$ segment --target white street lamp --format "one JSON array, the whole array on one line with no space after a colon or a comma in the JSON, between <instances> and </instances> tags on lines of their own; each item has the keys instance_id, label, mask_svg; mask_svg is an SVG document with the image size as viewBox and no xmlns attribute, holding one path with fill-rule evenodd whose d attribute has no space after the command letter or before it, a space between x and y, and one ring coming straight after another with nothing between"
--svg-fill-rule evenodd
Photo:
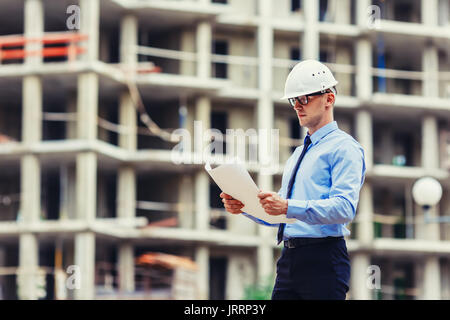
<instances>
[{"instance_id":1,"label":"white street lamp","mask_svg":"<svg viewBox=\"0 0 450 320\"><path fill-rule=\"evenodd\" d=\"M442 196L442 188L440 183L435 179L431 177L424 177L419 179L414 183L412 191L414 200L420 205L430 207L436 205L440 200Z\"/></svg>"},{"instance_id":2,"label":"white street lamp","mask_svg":"<svg viewBox=\"0 0 450 320\"><path fill-rule=\"evenodd\" d=\"M431 177L424 177L417 180L414 184L412 190L413 199L417 204L421 205L424 211L425 221L427 223L439 223L450 222L450 217L435 217L433 218L429 217L429 211L431 207L437 205L441 199L442 195L442 187L440 183L435 179Z\"/></svg>"}]
</instances>

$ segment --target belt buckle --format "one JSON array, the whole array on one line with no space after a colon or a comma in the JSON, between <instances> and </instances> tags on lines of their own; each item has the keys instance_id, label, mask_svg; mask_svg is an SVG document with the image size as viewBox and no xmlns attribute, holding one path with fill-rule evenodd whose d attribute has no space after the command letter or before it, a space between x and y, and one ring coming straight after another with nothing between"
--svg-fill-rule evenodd
<instances>
[{"instance_id":1,"label":"belt buckle","mask_svg":"<svg viewBox=\"0 0 450 320\"><path fill-rule=\"evenodd\" d=\"M295 248L295 246L293 242L293 241L290 240L292 239L289 239L285 241L285 246L290 249ZM287 247L286 245L287 243Z\"/></svg>"}]
</instances>

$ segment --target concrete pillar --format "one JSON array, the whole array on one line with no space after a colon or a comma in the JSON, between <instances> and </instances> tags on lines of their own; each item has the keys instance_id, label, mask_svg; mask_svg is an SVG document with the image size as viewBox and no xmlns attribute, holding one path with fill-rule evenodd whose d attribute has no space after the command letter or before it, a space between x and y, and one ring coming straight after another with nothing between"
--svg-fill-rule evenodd
<instances>
[{"instance_id":1,"label":"concrete pillar","mask_svg":"<svg viewBox=\"0 0 450 320\"><path fill-rule=\"evenodd\" d=\"M368 26L368 20L369 16L368 7L372 5L372 0L359 0L355 2L356 8L356 13L355 11L356 17L356 22L357 26L365 30Z\"/></svg>"},{"instance_id":2,"label":"concrete pillar","mask_svg":"<svg viewBox=\"0 0 450 320\"><path fill-rule=\"evenodd\" d=\"M436 46L430 43L427 43L423 51L422 57L423 75L423 79L422 94L427 97L439 97L439 59L438 50Z\"/></svg>"},{"instance_id":3,"label":"concrete pillar","mask_svg":"<svg viewBox=\"0 0 450 320\"><path fill-rule=\"evenodd\" d=\"M208 144L203 138L204 134L206 130L210 129L211 125L211 101L209 97L205 96L201 96L196 99L195 106L195 121L202 126L193 131L195 135L194 138L194 151L197 155L195 163L200 163L202 159L198 158L200 156L201 156L204 149Z\"/></svg>"},{"instance_id":4,"label":"concrete pillar","mask_svg":"<svg viewBox=\"0 0 450 320\"><path fill-rule=\"evenodd\" d=\"M77 107L77 123L78 139L91 140L97 139L97 128L98 106L98 76L94 73L83 73L78 76Z\"/></svg>"},{"instance_id":5,"label":"concrete pillar","mask_svg":"<svg viewBox=\"0 0 450 320\"><path fill-rule=\"evenodd\" d=\"M117 200L118 198L117 216L121 218L128 218L132 219L135 217L136 203L136 176L135 171L133 167L123 166L119 168L117 184Z\"/></svg>"},{"instance_id":6,"label":"concrete pillar","mask_svg":"<svg viewBox=\"0 0 450 320\"><path fill-rule=\"evenodd\" d=\"M120 133L119 138L119 145L120 147L130 151L136 151L137 147L137 112L135 108L129 92L123 92L120 98L119 113L119 121L120 125L126 128L126 132Z\"/></svg>"},{"instance_id":7,"label":"concrete pillar","mask_svg":"<svg viewBox=\"0 0 450 320\"><path fill-rule=\"evenodd\" d=\"M197 26L196 40L197 46L197 77L204 79L211 78L211 63L212 41L212 30L210 22L206 21L200 21Z\"/></svg>"},{"instance_id":8,"label":"concrete pillar","mask_svg":"<svg viewBox=\"0 0 450 320\"><path fill-rule=\"evenodd\" d=\"M305 26L302 43L303 45L303 59L319 59L319 44L320 42L318 26L319 16L319 1L313 0L304 0L303 3L305 22L304 26Z\"/></svg>"},{"instance_id":9,"label":"concrete pillar","mask_svg":"<svg viewBox=\"0 0 450 320\"><path fill-rule=\"evenodd\" d=\"M350 286L352 299L357 300L371 300L372 298L370 290L367 285L367 280L369 275L367 272L368 268L370 265L370 258L369 254L365 253L355 253L351 258L351 284Z\"/></svg>"},{"instance_id":10,"label":"concrete pillar","mask_svg":"<svg viewBox=\"0 0 450 320\"><path fill-rule=\"evenodd\" d=\"M125 242L119 245L118 263L119 277L119 290L126 292L134 292L135 288L135 268L134 259L135 261L134 252L134 247L132 243Z\"/></svg>"},{"instance_id":11,"label":"concrete pillar","mask_svg":"<svg viewBox=\"0 0 450 320\"><path fill-rule=\"evenodd\" d=\"M197 295L197 299L201 300L205 300L209 299L209 258L210 254L209 253L209 247L202 245L196 248L195 257L195 261L198 267L197 280L197 287L198 291Z\"/></svg>"},{"instance_id":12,"label":"concrete pillar","mask_svg":"<svg viewBox=\"0 0 450 320\"><path fill-rule=\"evenodd\" d=\"M136 175L135 168L129 165L123 165L119 168L117 180L118 217L133 219L136 215ZM122 18L120 36L120 60L126 70L132 73L135 71L138 62L135 48L138 44L138 20L136 16L129 14ZM137 113L129 92L127 91L120 96L119 115L119 121L121 125L127 128L127 132L119 134L119 147L132 152L137 150ZM133 243L128 242L119 244L118 258L119 280L119 287L121 291L131 292L135 290L135 274L134 251Z\"/></svg>"},{"instance_id":13,"label":"concrete pillar","mask_svg":"<svg viewBox=\"0 0 450 320\"><path fill-rule=\"evenodd\" d=\"M29 38L38 38L43 36L44 32L44 8L42 0L26 0L24 3L24 35ZM25 58L25 64L34 66L42 63L43 59L42 55L32 55ZM25 47L27 51L36 51L42 49L42 43L38 42L29 42Z\"/></svg>"},{"instance_id":14,"label":"concrete pillar","mask_svg":"<svg viewBox=\"0 0 450 320\"><path fill-rule=\"evenodd\" d=\"M364 101L369 100L372 94L373 89L372 74L371 70L372 66L372 45L368 36L364 35L357 39L356 48L356 93L358 98ZM367 30L368 14L367 9L371 4L371 0L358 0L356 3L356 22L358 27L362 30Z\"/></svg>"},{"instance_id":15,"label":"concrete pillar","mask_svg":"<svg viewBox=\"0 0 450 320\"><path fill-rule=\"evenodd\" d=\"M437 118L431 115L427 115L423 117L422 124L422 167L429 169L435 169L439 168L439 136Z\"/></svg>"},{"instance_id":16,"label":"concrete pillar","mask_svg":"<svg viewBox=\"0 0 450 320\"><path fill-rule=\"evenodd\" d=\"M34 300L38 299L37 275L39 263L38 258L39 247L36 235L29 233L22 233L19 238L19 267L17 280L18 288L18 298L22 300Z\"/></svg>"},{"instance_id":17,"label":"concrete pillar","mask_svg":"<svg viewBox=\"0 0 450 320\"><path fill-rule=\"evenodd\" d=\"M98 60L99 48L99 32L100 10L100 0L79 0L80 12L81 12L80 19L80 33L89 35L89 38L81 45L86 48L86 52L81 57L82 60L86 62L92 62Z\"/></svg>"},{"instance_id":18,"label":"concrete pillar","mask_svg":"<svg viewBox=\"0 0 450 320\"><path fill-rule=\"evenodd\" d=\"M179 223L181 228L193 229L194 219L193 211L194 197L194 182L190 174L185 174L181 177L181 181L179 185L179 199L178 203L182 205L179 212Z\"/></svg>"},{"instance_id":19,"label":"concrete pillar","mask_svg":"<svg viewBox=\"0 0 450 320\"><path fill-rule=\"evenodd\" d=\"M428 26L437 26L438 24L438 19L439 7L438 9L439 0L421 0L421 5L422 23Z\"/></svg>"},{"instance_id":20,"label":"concrete pillar","mask_svg":"<svg viewBox=\"0 0 450 320\"><path fill-rule=\"evenodd\" d=\"M95 287L94 283L95 273L95 234L92 232L85 232L75 235L75 265L79 268L80 284L80 289L75 290L74 294L76 300L90 300L95 298Z\"/></svg>"},{"instance_id":21,"label":"concrete pillar","mask_svg":"<svg viewBox=\"0 0 450 320\"><path fill-rule=\"evenodd\" d=\"M96 206L97 184L97 155L93 152L82 152L77 155L76 162L77 169L76 176L76 187L77 219L91 221L96 218Z\"/></svg>"},{"instance_id":22,"label":"concrete pillar","mask_svg":"<svg viewBox=\"0 0 450 320\"><path fill-rule=\"evenodd\" d=\"M41 177L40 179L41 172L39 159L33 155L24 155L21 159L21 181L20 214L19 219L22 224L32 224L38 222L40 218L41 206Z\"/></svg>"},{"instance_id":23,"label":"concrete pillar","mask_svg":"<svg viewBox=\"0 0 450 320\"><path fill-rule=\"evenodd\" d=\"M136 66L137 62L136 46L138 45L138 21L137 17L131 14L128 14L123 17L121 21L120 38L120 61L128 67L132 68Z\"/></svg>"},{"instance_id":24,"label":"concrete pillar","mask_svg":"<svg viewBox=\"0 0 450 320\"><path fill-rule=\"evenodd\" d=\"M330 9L334 9L331 11L335 14L333 16L334 18L334 22L338 24L350 24L351 22L351 0L332 0L334 1L329 1Z\"/></svg>"},{"instance_id":25,"label":"concrete pillar","mask_svg":"<svg viewBox=\"0 0 450 320\"><path fill-rule=\"evenodd\" d=\"M428 256L425 260L423 283L423 300L441 300L441 279L440 275L441 275L440 269L439 258L438 256Z\"/></svg>"},{"instance_id":26,"label":"concrete pillar","mask_svg":"<svg viewBox=\"0 0 450 320\"><path fill-rule=\"evenodd\" d=\"M96 217L97 173L97 155L93 152L82 152L77 155L76 162L76 215L77 219L88 221L93 221ZM85 73L78 76L77 116L77 132L78 138L87 141L97 140L98 93L98 76L93 73ZM74 295L75 299L93 299L95 296L95 286L94 282L95 274L95 234L91 232L78 233L75 237L75 263L80 269L81 285L80 289L74 291ZM80 0L81 12L88 12L88 14L83 14L81 20L82 30L91 29L92 33L88 41L88 52L84 57L85 61L92 61L97 59L98 51L98 18L92 17L95 13L99 14L98 9L95 4L100 5L97 0L92 1ZM82 19L94 20L89 24Z\"/></svg>"},{"instance_id":27,"label":"concrete pillar","mask_svg":"<svg viewBox=\"0 0 450 320\"><path fill-rule=\"evenodd\" d=\"M42 137L42 82L39 76L25 76L22 83L22 143L26 146L30 146L41 141ZM33 224L39 220L41 208L40 193L41 181L40 177L41 173L39 157L31 154L26 154L21 159L21 183L20 214L21 224ZM19 299L38 299L37 284L37 273L39 265L38 256L39 249L37 236L28 232L27 234L21 234L19 238L19 271L17 280L19 289L18 294ZM43 4L41 0L26 0L24 4L24 35L29 38L42 37L44 30L44 19ZM25 64L31 67L37 66L42 63L42 56L38 55L25 58ZM38 50L42 47L42 43L28 43L25 50Z\"/></svg>"},{"instance_id":28,"label":"concrete pillar","mask_svg":"<svg viewBox=\"0 0 450 320\"><path fill-rule=\"evenodd\" d=\"M273 73L272 63L273 57L273 41L274 33L271 24L266 22L270 21L272 14L272 1L268 0L259 0L259 12L261 21L258 27L258 34L257 34L259 62L259 97L257 107L257 125L259 130L265 130L268 134L273 127L274 119L274 106L271 98ZM258 230L261 241L257 249L257 278L258 282L264 281L273 274L273 253L272 244L275 240L275 236L272 228L259 225ZM260 168L262 169L272 165L272 159L267 157L268 152L266 151L271 150L270 141L262 141L263 135L259 135L258 153ZM273 186L272 175L264 172L260 171L257 177L259 189L266 191L273 191ZM270 137L269 133L266 137Z\"/></svg>"},{"instance_id":29,"label":"concrete pillar","mask_svg":"<svg viewBox=\"0 0 450 320\"><path fill-rule=\"evenodd\" d=\"M136 215L136 176L135 169L130 166L121 166L118 171L117 186L118 211L117 214L119 218L126 218L133 219ZM127 242L119 243L118 254L119 284L120 291L133 292L135 287L134 278L135 265L134 260L134 248L132 243Z\"/></svg>"},{"instance_id":30,"label":"concrete pillar","mask_svg":"<svg viewBox=\"0 0 450 320\"><path fill-rule=\"evenodd\" d=\"M374 237L373 218L373 191L372 186L370 182L366 181L363 186L361 190L360 199L358 208L357 221L357 238L360 243L364 245L370 245L373 241Z\"/></svg>"},{"instance_id":31,"label":"concrete pillar","mask_svg":"<svg viewBox=\"0 0 450 320\"><path fill-rule=\"evenodd\" d=\"M97 139L98 96L99 87L98 76L94 73L83 73L78 76L77 107L77 133L78 139L92 141ZM82 152L77 155L76 166L77 219L92 220L96 218L96 194L97 158L95 153L91 152ZM86 62L93 62L98 59L99 43L99 32L100 4L99 0L80 0L79 3L82 14L80 18L80 32L90 36L83 45L86 47L86 53L82 55L82 60ZM80 234L80 240L75 239L75 244L86 245L93 241L95 246L95 237L85 236ZM75 248L75 255L80 250ZM94 260L87 262L94 265Z\"/></svg>"},{"instance_id":32,"label":"concrete pillar","mask_svg":"<svg viewBox=\"0 0 450 320\"><path fill-rule=\"evenodd\" d=\"M196 217L195 225L198 230L205 230L209 229L210 210L209 203L209 175L203 170L199 170L195 175L195 219ZM203 133L211 127L210 119L211 115L211 103L208 97L203 96L198 98L197 97L195 115L196 121L200 121L203 132L194 132L197 134L194 138L195 163L202 163L202 153L206 144L203 139Z\"/></svg>"},{"instance_id":33,"label":"concrete pillar","mask_svg":"<svg viewBox=\"0 0 450 320\"><path fill-rule=\"evenodd\" d=\"M373 133L372 120L372 116L370 112L366 110L359 110L356 115L356 135L359 142L362 146L364 150L365 158L365 162L367 170L371 170L373 163Z\"/></svg>"},{"instance_id":34,"label":"concrete pillar","mask_svg":"<svg viewBox=\"0 0 450 320\"><path fill-rule=\"evenodd\" d=\"M423 85L422 87L423 95L427 97L439 97L439 59L438 50L436 46L430 42L425 45L422 57L423 75ZM439 14L440 10L439 5L439 0L428 0L430 1L421 0L421 5L422 23L429 27L437 27L439 23Z\"/></svg>"},{"instance_id":35,"label":"concrete pillar","mask_svg":"<svg viewBox=\"0 0 450 320\"><path fill-rule=\"evenodd\" d=\"M201 231L205 231L209 229L210 215L209 196L210 198L209 185L209 176L202 171L198 171L195 176L195 225L197 230Z\"/></svg>"},{"instance_id":36,"label":"concrete pillar","mask_svg":"<svg viewBox=\"0 0 450 320\"><path fill-rule=\"evenodd\" d=\"M372 46L369 39L362 38L357 40L356 48L356 94L358 98L364 101L368 101L371 97L373 91L372 70Z\"/></svg>"},{"instance_id":37,"label":"concrete pillar","mask_svg":"<svg viewBox=\"0 0 450 320\"><path fill-rule=\"evenodd\" d=\"M43 101L42 92L42 79L38 76L27 76L23 78L22 87L22 142L27 145L33 144L41 141L42 137L42 111L43 107L42 105Z\"/></svg>"}]
</instances>

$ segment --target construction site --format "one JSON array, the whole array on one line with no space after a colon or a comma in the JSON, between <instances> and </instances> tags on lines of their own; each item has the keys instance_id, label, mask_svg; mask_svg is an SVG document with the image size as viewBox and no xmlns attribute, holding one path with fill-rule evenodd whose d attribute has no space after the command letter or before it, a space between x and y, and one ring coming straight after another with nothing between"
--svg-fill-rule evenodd
<instances>
[{"instance_id":1,"label":"construction site","mask_svg":"<svg viewBox=\"0 0 450 320\"><path fill-rule=\"evenodd\" d=\"M264 285L273 286L281 246L276 245L277 229L260 225L243 216L227 214L219 197L221 191L205 171L205 159L196 157L204 151L203 133L212 128L225 135L228 129L280 130L276 169L268 174L261 162L249 163L248 170L261 190L279 191L285 162L306 135L289 103L282 101L285 80L292 67L302 59L317 59L329 66L338 81L334 118L340 128L354 137L364 148L367 171L355 219L348 227L352 234L346 238L351 264L351 286L346 299L392 300L450 299L450 223L429 222L411 194L414 181L428 175L438 180L444 189L441 202L430 210L432 217L450 217L450 0L40 0L0 0L0 299L251 299L249 289ZM200 134L201 143L183 145L184 162L173 161L174 150L181 148L173 133L178 128L190 133L193 140ZM380 272L379 283L367 283L373 269ZM213 156L234 152L228 144Z\"/></svg>"}]
</instances>

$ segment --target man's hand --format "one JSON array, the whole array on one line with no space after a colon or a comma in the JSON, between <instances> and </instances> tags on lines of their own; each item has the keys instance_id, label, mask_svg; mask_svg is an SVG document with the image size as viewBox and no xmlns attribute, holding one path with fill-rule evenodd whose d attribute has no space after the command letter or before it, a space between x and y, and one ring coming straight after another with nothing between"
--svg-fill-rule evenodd
<instances>
[{"instance_id":1,"label":"man's hand","mask_svg":"<svg viewBox=\"0 0 450 320\"><path fill-rule=\"evenodd\" d=\"M260 202L266 213L270 215L280 215L285 214L287 213L288 205L288 201L279 196L278 193L274 192L263 192L261 191L258 195L259 199L260 197Z\"/></svg>"},{"instance_id":2,"label":"man's hand","mask_svg":"<svg viewBox=\"0 0 450 320\"><path fill-rule=\"evenodd\" d=\"M229 195L223 192L219 195L222 199L222 201L227 212L234 214L239 214L243 212L241 210L244 206L244 204L238 200L235 199Z\"/></svg>"}]
</instances>

